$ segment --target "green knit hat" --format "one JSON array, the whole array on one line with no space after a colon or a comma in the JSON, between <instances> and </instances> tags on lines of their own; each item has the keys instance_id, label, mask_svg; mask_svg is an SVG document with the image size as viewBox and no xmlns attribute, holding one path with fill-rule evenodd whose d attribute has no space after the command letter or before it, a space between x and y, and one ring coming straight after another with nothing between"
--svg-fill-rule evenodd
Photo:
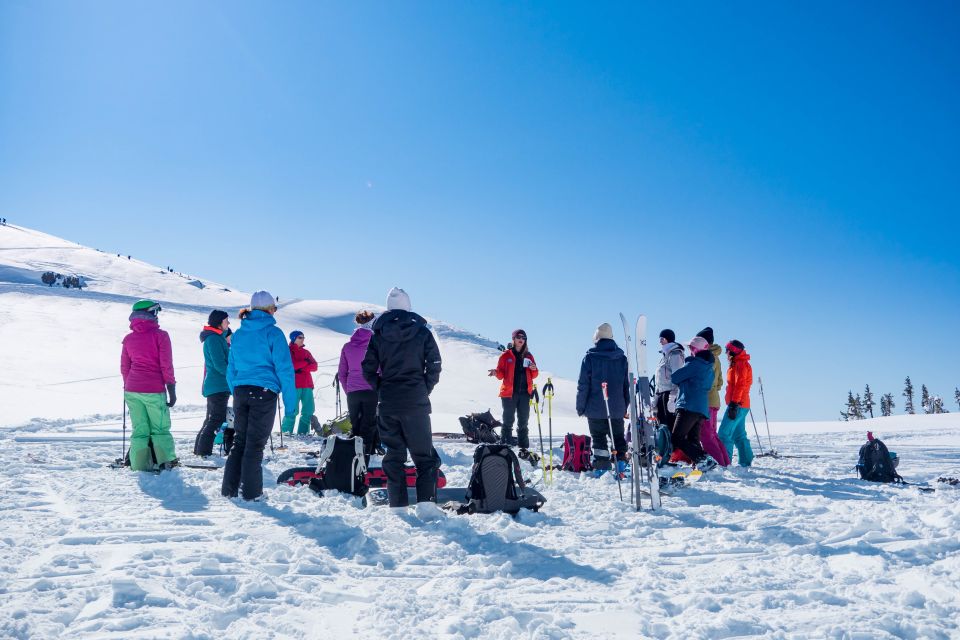
<instances>
[{"instance_id":1,"label":"green knit hat","mask_svg":"<svg viewBox=\"0 0 960 640\"><path fill-rule=\"evenodd\" d=\"M160 302L148 299L141 299L132 306L133 311L147 311L155 314L161 310Z\"/></svg>"}]
</instances>

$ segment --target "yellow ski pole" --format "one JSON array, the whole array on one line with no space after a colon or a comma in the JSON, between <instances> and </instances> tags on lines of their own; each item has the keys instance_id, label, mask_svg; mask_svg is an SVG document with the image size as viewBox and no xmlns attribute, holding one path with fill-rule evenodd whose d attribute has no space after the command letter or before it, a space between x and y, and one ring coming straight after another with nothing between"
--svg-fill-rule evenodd
<instances>
[{"instance_id":1,"label":"yellow ski pole","mask_svg":"<svg viewBox=\"0 0 960 640\"><path fill-rule=\"evenodd\" d=\"M540 457L541 465L543 474L544 484L546 484L546 460L544 451L539 404L540 400L536 385L535 383L533 386L533 392L530 398L530 401L534 408L537 420L541 456Z\"/></svg>"}]
</instances>

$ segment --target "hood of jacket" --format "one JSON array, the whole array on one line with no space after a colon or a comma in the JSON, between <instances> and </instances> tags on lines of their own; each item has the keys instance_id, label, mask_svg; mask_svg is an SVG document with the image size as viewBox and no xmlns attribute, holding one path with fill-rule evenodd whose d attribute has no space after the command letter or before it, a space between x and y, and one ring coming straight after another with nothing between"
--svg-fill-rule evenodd
<instances>
[{"instance_id":1,"label":"hood of jacket","mask_svg":"<svg viewBox=\"0 0 960 640\"><path fill-rule=\"evenodd\" d=\"M614 359L624 356L624 352L622 350L613 339L603 338L598 341L595 346L589 349L587 353L603 358Z\"/></svg>"},{"instance_id":2,"label":"hood of jacket","mask_svg":"<svg viewBox=\"0 0 960 640\"><path fill-rule=\"evenodd\" d=\"M373 333L372 329L364 327L359 327L355 329L348 342L351 346L362 347L364 348L368 345Z\"/></svg>"},{"instance_id":3,"label":"hood of jacket","mask_svg":"<svg viewBox=\"0 0 960 640\"><path fill-rule=\"evenodd\" d=\"M660 353L666 355L675 350L679 350L682 354L684 350L682 346L675 342L670 342L661 346Z\"/></svg>"},{"instance_id":4,"label":"hood of jacket","mask_svg":"<svg viewBox=\"0 0 960 640\"><path fill-rule=\"evenodd\" d=\"M133 331L139 333L144 333L154 331L159 329L159 321L148 314L139 317L136 312L131 314L129 327Z\"/></svg>"},{"instance_id":5,"label":"hood of jacket","mask_svg":"<svg viewBox=\"0 0 960 640\"><path fill-rule=\"evenodd\" d=\"M723 351L722 347L718 344L712 344L710 347L710 351L715 358L719 358Z\"/></svg>"},{"instance_id":6,"label":"hood of jacket","mask_svg":"<svg viewBox=\"0 0 960 640\"><path fill-rule=\"evenodd\" d=\"M715 359L713 352L704 350L697 353L694 357L705 361L712 366ZM692 357L688 357L685 361L690 361Z\"/></svg>"},{"instance_id":7,"label":"hood of jacket","mask_svg":"<svg viewBox=\"0 0 960 640\"><path fill-rule=\"evenodd\" d=\"M741 353L735 356L732 360L732 362L749 362L751 357L746 351L742 351Z\"/></svg>"},{"instance_id":8,"label":"hood of jacket","mask_svg":"<svg viewBox=\"0 0 960 640\"><path fill-rule=\"evenodd\" d=\"M200 332L199 337L201 343L211 336L216 335L222 335L224 331L208 326L204 326L202 331Z\"/></svg>"},{"instance_id":9,"label":"hood of jacket","mask_svg":"<svg viewBox=\"0 0 960 640\"><path fill-rule=\"evenodd\" d=\"M260 309L257 309L250 312L241 322L241 328L253 331L263 330L276 325L276 320L272 315Z\"/></svg>"},{"instance_id":10,"label":"hood of jacket","mask_svg":"<svg viewBox=\"0 0 960 640\"><path fill-rule=\"evenodd\" d=\"M398 343L407 342L414 338L420 329L427 326L426 320L416 313L397 309L389 311L379 317L373 324L373 331L381 336L384 341Z\"/></svg>"}]
</instances>

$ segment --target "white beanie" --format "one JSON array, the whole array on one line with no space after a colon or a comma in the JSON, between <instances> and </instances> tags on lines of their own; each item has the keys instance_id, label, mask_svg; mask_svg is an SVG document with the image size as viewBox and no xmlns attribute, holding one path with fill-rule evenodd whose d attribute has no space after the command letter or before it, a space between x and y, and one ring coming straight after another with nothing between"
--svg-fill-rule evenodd
<instances>
[{"instance_id":1,"label":"white beanie","mask_svg":"<svg viewBox=\"0 0 960 640\"><path fill-rule=\"evenodd\" d=\"M608 323L601 323L597 328L595 332L593 340L595 345L599 340L604 339L613 339L613 331L611 325Z\"/></svg>"},{"instance_id":2,"label":"white beanie","mask_svg":"<svg viewBox=\"0 0 960 640\"><path fill-rule=\"evenodd\" d=\"M412 307L410 299L407 293L401 288L394 287L388 293L386 306L388 310L398 310L411 311Z\"/></svg>"},{"instance_id":3,"label":"white beanie","mask_svg":"<svg viewBox=\"0 0 960 640\"><path fill-rule=\"evenodd\" d=\"M264 310L275 306L275 299L269 292L260 290L254 293L252 296L250 305L251 309L259 309Z\"/></svg>"}]
</instances>

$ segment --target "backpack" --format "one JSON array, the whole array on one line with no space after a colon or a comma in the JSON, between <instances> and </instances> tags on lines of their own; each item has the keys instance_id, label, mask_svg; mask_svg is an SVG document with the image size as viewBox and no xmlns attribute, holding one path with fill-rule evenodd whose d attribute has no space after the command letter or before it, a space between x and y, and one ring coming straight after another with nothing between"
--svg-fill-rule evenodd
<instances>
[{"instance_id":1,"label":"backpack","mask_svg":"<svg viewBox=\"0 0 960 640\"><path fill-rule=\"evenodd\" d=\"M321 424L315 415L311 417L311 427L315 433L319 436L327 438L332 435L341 434L348 436L352 433L352 424L350 420L349 414L344 413Z\"/></svg>"},{"instance_id":2,"label":"backpack","mask_svg":"<svg viewBox=\"0 0 960 640\"><path fill-rule=\"evenodd\" d=\"M466 494L466 506L471 513L490 513L501 511L511 514L516 514L523 508L525 486L520 469L519 460L508 445L482 444L475 451L471 477Z\"/></svg>"},{"instance_id":3,"label":"backpack","mask_svg":"<svg viewBox=\"0 0 960 640\"><path fill-rule=\"evenodd\" d=\"M464 433L468 442L475 444L495 444L499 442L500 438L493 429L503 425L494 418L489 408L486 412L480 413L473 413L459 418Z\"/></svg>"},{"instance_id":4,"label":"backpack","mask_svg":"<svg viewBox=\"0 0 960 640\"><path fill-rule=\"evenodd\" d=\"M665 424L658 424L655 428L654 435L656 451L660 458L657 466L662 466L667 463L670 459L674 449L672 443L672 438L670 429Z\"/></svg>"},{"instance_id":5,"label":"backpack","mask_svg":"<svg viewBox=\"0 0 960 640\"><path fill-rule=\"evenodd\" d=\"M324 441L316 467L318 474L322 470L322 477L311 478L309 487L319 493L325 489L332 489L358 496L365 495L368 488L365 481L366 467L362 437L346 437L331 435Z\"/></svg>"},{"instance_id":6,"label":"backpack","mask_svg":"<svg viewBox=\"0 0 960 640\"><path fill-rule=\"evenodd\" d=\"M903 478L895 471L893 460L887 448L881 440L875 438L861 446L859 453L859 459L856 467L861 479L876 482L895 483L904 483Z\"/></svg>"},{"instance_id":7,"label":"backpack","mask_svg":"<svg viewBox=\"0 0 960 640\"><path fill-rule=\"evenodd\" d=\"M563 460L560 469L579 473L579 472L592 470L591 453L591 437L583 435L567 434L564 439Z\"/></svg>"}]
</instances>

